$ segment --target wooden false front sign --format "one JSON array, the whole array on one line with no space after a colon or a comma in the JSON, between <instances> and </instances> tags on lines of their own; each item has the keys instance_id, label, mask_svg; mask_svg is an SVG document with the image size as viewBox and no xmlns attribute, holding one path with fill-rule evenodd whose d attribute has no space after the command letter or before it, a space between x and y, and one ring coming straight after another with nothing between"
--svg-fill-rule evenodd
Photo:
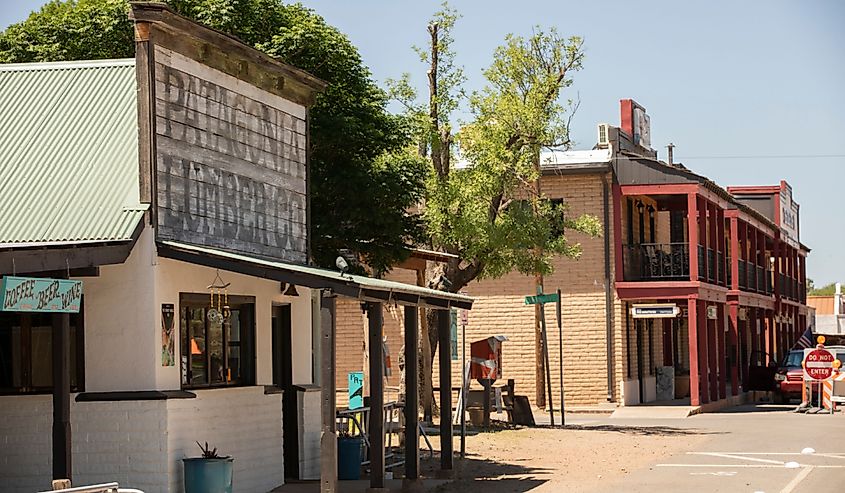
<instances>
[{"instance_id":1,"label":"wooden false front sign","mask_svg":"<svg viewBox=\"0 0 845 493\"><path fill-rule=\"evenodd\" d=\"M7 276L2 278L2 288L0 288L0 311L23 312L61 313L79 313L82 294L82 281L42 278L32 278Z\"/></svg>"}]
</instances>

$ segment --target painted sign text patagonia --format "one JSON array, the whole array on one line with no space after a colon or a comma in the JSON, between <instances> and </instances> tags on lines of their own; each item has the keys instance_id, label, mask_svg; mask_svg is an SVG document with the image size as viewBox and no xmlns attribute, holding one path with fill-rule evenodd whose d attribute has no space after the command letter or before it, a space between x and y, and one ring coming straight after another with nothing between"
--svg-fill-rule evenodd
<instances>
[{"instance_id":1,"label":"painted sign text patagonia","mask_svg":"<svg viewBox=\"0 0 845 493\"><path fill-rule=\"evenodd\" d=\"M28 278L7 276L2 278L2 285L0 289L0 310L18 312L54 312L79 313L82 294L82 281L41 278Z\"/></svg>"}]
</instances>

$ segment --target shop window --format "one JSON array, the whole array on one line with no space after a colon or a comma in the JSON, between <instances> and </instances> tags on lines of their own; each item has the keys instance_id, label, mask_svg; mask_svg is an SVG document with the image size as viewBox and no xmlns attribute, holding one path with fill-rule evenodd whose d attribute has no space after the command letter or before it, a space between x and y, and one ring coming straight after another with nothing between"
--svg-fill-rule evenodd
<instances>
[{"instance_id":1,"label":"shop window","mask_svg":"<svg viewBox=\"0 0 845 493\"><path fill-rule=\"evenodd\" d=\"M181 371L183 388L197 388L254 385L254 298L241 296L228 296L228 310L218 310L216 306L212 309L210 295L192 294L180 294L180 321Z\"/></svg>"},{"instance_id":2,"label":"shop window","mask_svg":"<svg viewBox=\"0 0 845 493\"><path fill-rule=\"evenodd\" d=\"M32 313L0 312L0 394L37 393L51 393L53 389L52 319L56 315L49 313ZM82 392L84 385L84 343L83 316L81 312L77 314L70 314L70 332L68 340L70 344L70 383L72 392Z\"/></svg>"}]
</instances>

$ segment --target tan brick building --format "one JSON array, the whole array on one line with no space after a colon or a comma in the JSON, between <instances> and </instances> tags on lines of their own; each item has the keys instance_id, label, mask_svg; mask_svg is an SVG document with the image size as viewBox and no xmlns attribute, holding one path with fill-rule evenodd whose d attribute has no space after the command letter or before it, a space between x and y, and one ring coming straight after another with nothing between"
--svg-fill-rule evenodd
<instances>
[{"instance_id":1,"label":"tan brick building","mask_svg":"<svg viewBox=\"0 0 845 493\"><path fill-rule=\"evenodd\" d=\"M739 187L726 190L681 165L659 161L649 144L646 112L632 100L622 100L622 126L600 125L598 145L591 151L557 152L543 156L542 192L550 199L563 199L572 217L591 213L603 223L604 235L595 239L579 233L567 233L568 240L583 245L580 259L557 258L554 273L544 278L545 293L562 290L564 388L567 406L612 402L624 405L686 397L694 405L723 401L755 385L748 381L749 366L780 358L801 334L808 323L804 291L807 248L799 242L798 206L792 202L791 189L785 182L773 187ZM527 395L536 404L535 309L523 300L535 291L534 277L512 273L500 279L473 282L464 290L477 301L468 316L467 343L501 333L510 339L503 344L503 378L515 380L517 394ZM351 307L349 320L338 326L338 375L363 368L362 344L365 322ZM546 306L553 401L559 407L559 345L554 303ZM385 334L393 354L402 347L401 316L385 314ZM413 283L415 272L396 268L390 278ZM346 340L348 349L341 361L340 340ZM460 361L453 361L453 373L460 376ZM388 384L398 385L398 370Z\"/></svg>"}]
</instances>

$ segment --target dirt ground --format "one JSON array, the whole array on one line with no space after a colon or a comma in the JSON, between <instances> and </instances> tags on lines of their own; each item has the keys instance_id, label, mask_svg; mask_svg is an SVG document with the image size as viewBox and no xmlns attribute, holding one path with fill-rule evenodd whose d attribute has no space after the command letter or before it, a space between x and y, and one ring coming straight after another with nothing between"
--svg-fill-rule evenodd
<instances>
[{"instance_id":1,"label":"dirt ground","mask_svg":"<svg viewBox=\"0 0 845 493\"><path fill-rule=\"evenodd\" d=\"M452 492L483 491L487 493L522 492L583 492L606 491L611 484L623 481L626 474L653 463L658 459L684 449L695 447L696 443L704 440L705 436L694 431L659 427L644 428L607 426L569 426L565 429L535 428L509 429L467 437L467 456L464 461L456 460L458 480L437 490L445 493Z\"/></svg>"}]
</instances>

